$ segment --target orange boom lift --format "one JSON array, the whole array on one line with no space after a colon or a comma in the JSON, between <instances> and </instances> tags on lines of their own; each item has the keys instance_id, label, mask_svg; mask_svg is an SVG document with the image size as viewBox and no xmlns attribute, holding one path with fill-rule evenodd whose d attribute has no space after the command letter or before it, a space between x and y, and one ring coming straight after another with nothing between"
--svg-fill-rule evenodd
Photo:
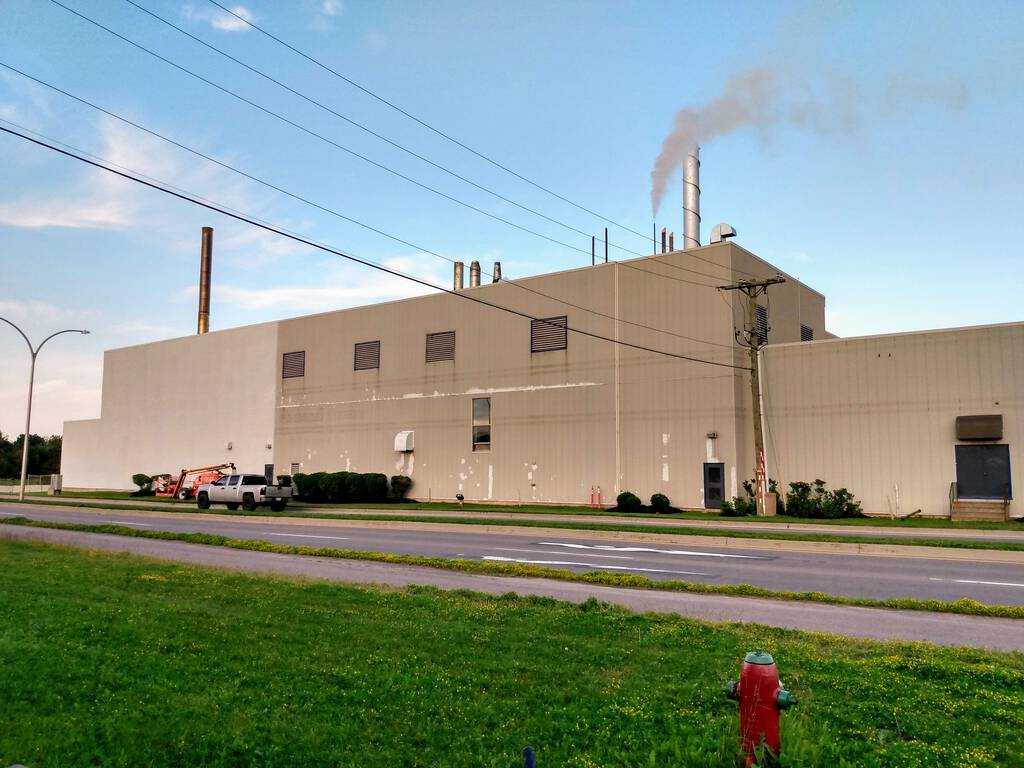
<instances>
[{"instance_id":1,"label":"orange boom lift","mask_svg":"<svg viewBox=\"0 0 1024 768\"><path fill-rule=\"evenodd\" d=\"M204 483L213 482L225 474L222 470L226 469L235 470L235 466L232 462L191 469L182 469L176 481L171 482L171 476L165 476L155 492L155 496L178 498L185 501L194 495L195 488Z\"/></svg>"}]
</instances>

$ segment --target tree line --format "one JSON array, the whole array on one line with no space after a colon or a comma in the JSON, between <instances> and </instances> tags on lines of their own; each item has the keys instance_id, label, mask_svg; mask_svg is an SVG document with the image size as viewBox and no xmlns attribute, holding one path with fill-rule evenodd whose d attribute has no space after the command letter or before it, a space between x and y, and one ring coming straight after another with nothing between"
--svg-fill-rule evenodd
<instances>
[{"instance_id":1,"label":"tree line","mask_svg":"<svg viewBox=\"0 0 1024 768\"><path fill-rule=\"evenodd\" d=\"M45 437L33 434L29 440L29 455L27 475L43 475L59 473L63 437L56 435ZM0 432L0 478L8 479L20 477L23 443L23 434L12 441Z\"/></svg>"}]
</instances>

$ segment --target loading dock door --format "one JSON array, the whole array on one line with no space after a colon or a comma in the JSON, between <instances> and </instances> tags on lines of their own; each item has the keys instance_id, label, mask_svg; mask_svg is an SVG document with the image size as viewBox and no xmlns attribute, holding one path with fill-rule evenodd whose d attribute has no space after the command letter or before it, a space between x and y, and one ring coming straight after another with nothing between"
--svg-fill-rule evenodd
<instances>
[{"instance_id":1,"label":"loading dock door","mask_svg":"<svg viewBox=\"0 0 1024 768\"><path fill-rule=\"evenodd\" d=\"M960 498L971 499L996 499L1011 498L1009 446L1005 444L986 444L982 445L955 445L957 493Z\"/></svg>"},{"instance_id":2,"label":"loading dock door","mask_svg":"<svg viewBox=\"0 0 1024 768\"><path fill-rule=\"evenodd\" d=\"M724 467L724 463L704 463L704 507L707 509L720 509L724 496L724 482L725 478Z\"/></svg>"}]
</instances>

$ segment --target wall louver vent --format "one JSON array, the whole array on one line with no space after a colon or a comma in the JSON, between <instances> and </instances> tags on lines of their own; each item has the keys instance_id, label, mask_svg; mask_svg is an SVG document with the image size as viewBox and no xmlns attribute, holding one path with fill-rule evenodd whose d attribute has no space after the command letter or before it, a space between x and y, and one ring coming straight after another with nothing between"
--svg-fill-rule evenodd
<instances>
[{"instance_id":1,"label":"wall louver vent","mask_svg":"<svg viewBox=\"0 0 1024 768\"><path fill-rule=\"evenodd\" d=\"M801 341L814 341L814 333L813 329L807 326L801 324L800 329L800 333Z\"/></svg>"},{"instance_id":2,"label":"wall louver vent","mask_svg":"<svg viewBox=\"0 0 1024 768\"><path fill-rule=\"evenodd\" d=\"M447 332L432 333L426 335L426 362L454 361L455 355L455 331L445 331Z\"/></svg>"},{"instance_id":3,"label":"wall louver vent","mask_svg":"<svg viewBox=\"0 0 1024 768\"><path fill-rule=\"evenodd\" d=\"M380 340L366 342L356 343L354 350L354 370L364 370L379 369L380 365Z\"/></svg>"},{"instance_id":4,"label":"wall louver vent","mask_svg":"<svg viewBox=\"0 0 1024 768\"><path fill-rule=\"evenodd\" d=\"M567 316L560 316L535 320L531 320L531 353L561 350L567 349Z\"/></svg>"},{"instance_id":5,"label":"wall louver vent","mask_svg":"<svg viewBox=\"0 0 1024 768\"><path fill-rule=\"evenodd\" d=\"M292 352L284 353L282 363L282 379L304 377L305 363L305 351Z\"/></svg>"}]
</instances>

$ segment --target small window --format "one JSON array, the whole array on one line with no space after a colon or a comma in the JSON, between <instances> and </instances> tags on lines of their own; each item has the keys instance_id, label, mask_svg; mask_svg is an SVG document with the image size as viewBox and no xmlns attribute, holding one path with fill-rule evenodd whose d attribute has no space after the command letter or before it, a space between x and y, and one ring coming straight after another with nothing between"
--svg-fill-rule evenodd
<instances>
[{"instance_id":1,"label":"small window","mask_svg":"<svg viewBox=\"0 0 1024 768\"><path fill-rule=\"evenodd\" d=\"M561 350L567 349L567 316L555 317L531 320L531 353Z\"/></svg>"},{"instance_id":2,"label":"small window","mask_svg":"<svg viewBox=\"0 0 1024 768\"><path fill-rule=\"evenodd\" d=\"M491 444L491 403L490 398L474 398L472 405L473 451L489 451Z\"/></svg>"},{"instance_id":3,"label":"small window","mask_svg":"<svg viewBox=\"0 0 1024 768\"><path fill-rule=\"evenodd\" d=\"M801 341L810 341L814 340L814 333L813 329L802 324L800 326L800 335Z\"/></svg>"},{"instance_id":4,"label":"small window","mask_svg":"<svg viewBox=\"0 0 1024 768\"><path fill-rule=\"evenodd\" d=\"M221 477L216 481L215 481L214 485L221 486L227 486L230 477L225 475Z\"/></svg>"},{"instance_id":5,"label":"small window","mask_svg":"<svg viewBox=\"0 0 1024 768\"><path fill-rule=\"evenodd\" d=\"M239 483L240 477L239 475L231 475L227 484L230 487L237 487Z\"/></svg>"},{"instance_id":6,"label":"small window","mask_svg":"<svg viewBox=\"0 0 1024 768\"><path fill-rule=\"evenodd\" d=\"M426 334L426 362L453 361L455 356L455 331L448 331L444 332Z\"/></svg>"},{"instance_id":7,"label":"small window","mask_svg":"<svg viewBox=\"0 0 1024 768\"><path fill-rule=\"evenodd\" d=\"M379 369L380 365L380 340L356 343L354 349L354 370L364 370Z\"/></svg>"},{"instance_id":8,"label":"small window","mask_svg":"<svg viewBox=\"0 0 1024 768\"><path fill-rule=\"evenodd\" d=\"M265 476L251 475L244 476L243 485L261 485L267 483L267 480Z\"/></svg>"},{"instance_id":9,"label":"small window","mask_svg":"<svg viewBox=\"0 0 1024 768\"><path fill-rule=\"evenodd\" d=\"M284 353L282 361L282 379L290 378L304 377L305 361L305 351L299 351Z\"/></svg>"},{"instance_id":10,"label":"small window","mask_svg":"<svg viewBox=\"0 0 1024 768\"><path fill-rule=\"evenodd\" d=\"M299 473L301 468L301 463L292 462L290 466L290 473L293 475Z\"/></svg>"},{"instance_id":11,"label":"small window","mask_svg":"<svg viewBox=\"0 0 1024 768\"><path fill-rule=\"evenodd\" d=\"M756 331L759 337L761 345L767 343L769 330L768 319L768 313L767 308L761 305L756 305Z\"/></svg>"}]
</instances>

